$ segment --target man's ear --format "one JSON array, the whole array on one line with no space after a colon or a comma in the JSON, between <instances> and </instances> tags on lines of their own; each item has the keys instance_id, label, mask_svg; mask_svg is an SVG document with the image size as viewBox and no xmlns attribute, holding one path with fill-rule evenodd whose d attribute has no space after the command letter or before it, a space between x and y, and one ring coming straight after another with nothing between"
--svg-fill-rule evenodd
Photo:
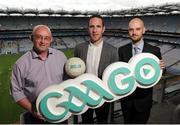
<instances>
[{"instance_id":1,"label":"man's ear","mask_svg":"<svg viewBox=\"0 0 180 125\"><path fill-rule=\"evenodd\" d=\"M31 35L33 34L29 35L29 38L32 42L33 40L33 35Z\"/></svg>"},{"instance_id":2,"label":"man's ear","mask_svg":"<svg viewBox=\"0 0 180 125\"><path fill-rule=\"evenodd\" d=\"M143 32L144 35L147 29L144 27Z\"/></svg>"},{"instance_id":3,"label":"man's ear","mask_svg":"<svg viewBox=\"0 0 180 125\"><path fill-rule=\"evenodd\" d=\"M52 36L51 38L51 43L52 43L54 39L53 38Z\"/></svg>"},{"instance_id":4,"label":"man's ear","mask_svg":"<svg viewBox=\"0 0 180 125\"><path fill-rule=\"evenodd\" d=\"M104 25L103 27L103 33L104 33L106 28L105 27Z\"/></svg>"}]
</instances>

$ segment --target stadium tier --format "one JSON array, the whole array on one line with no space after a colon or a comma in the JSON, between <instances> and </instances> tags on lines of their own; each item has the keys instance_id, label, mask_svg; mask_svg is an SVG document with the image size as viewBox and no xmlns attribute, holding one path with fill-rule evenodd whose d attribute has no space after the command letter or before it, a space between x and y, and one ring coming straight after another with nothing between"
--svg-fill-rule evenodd
<instances>
[{"instance_id":1,"label":"stadium tier","mask_svg":"<svg viewBox=\"0 0 180 125\"><path fill-rule=\"evenodd\" d=\"M87 42L89 40L88 36L87 27L87 23L88 17L84 16L85 17L64 17L42 16L1 16L0 25L0 54L24 53L32 48L32 44L29 38L30 32L31 34L32 29L35 25L42 24L48 25L52 30L54 38L54 42L52 43L52 47L58 49L65 49L74 48L76 44L83 42ZM159 46L167 63L167 66L172 67L176 67L173 69L180 69L179 64L180 59L179 54L180 40L179 42L180 34L179 36L180 28L179 24L180 20L180 15L174 15L159 15L139 16L144 20L147 30L146 35L145 33L145 38L153 44L155 44ZM105 17L104 16L106 28L106 32L104 33L104 37L106 41L116 47L119 47L126 44L126 43L130 42L128 38L128 28L127 30L129 20L133 17L114 17L109 16ZM173 53L173 57L171 56Z\"/></svg>"}]
</instances>

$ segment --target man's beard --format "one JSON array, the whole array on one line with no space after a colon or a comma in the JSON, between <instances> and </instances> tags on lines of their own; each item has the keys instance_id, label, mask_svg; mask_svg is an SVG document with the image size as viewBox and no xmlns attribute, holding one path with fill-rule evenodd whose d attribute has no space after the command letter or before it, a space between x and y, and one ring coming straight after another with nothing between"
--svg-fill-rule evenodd
<instances>
[{"instance_id":1,"label":"man's beard","mask_svg":"<svg viewBox=\"0 0 180 125\"><path fill-rule=\"evenodd\" d=\"M141 37L140 37L136 39L131 38L131 40L134 42L132 43L137 43L143 38Z\"/></svg>"}]
</instances>

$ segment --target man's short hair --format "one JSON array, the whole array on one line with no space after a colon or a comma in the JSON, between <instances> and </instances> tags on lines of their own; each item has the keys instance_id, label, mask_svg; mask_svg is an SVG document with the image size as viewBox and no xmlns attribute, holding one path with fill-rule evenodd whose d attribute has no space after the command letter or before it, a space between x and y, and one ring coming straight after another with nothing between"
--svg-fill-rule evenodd
<instances>
[{"instance_id":1,"label":"man's short hair","mask_svg":"<svg viewBox=\"0 0 180 125\"><path fill-rule=\"evenodd\" d=\"M102 26L105 26L104 20L102 16L97 14L93 14L95 15L90 16L88 21L88 25L89 25L89 21L93 18L98 18L102 20Z\"/></svg>"},{"instance_id":2,"label":"man's short hair","mask_svg":"<svg viewBox=\"0 0 180 125\"><path fill-rule=\"evenodd\" d=\"M50 28L46 25L36 25L33 29L32 34L33 36L35 32L39 27L43 27L47 29L52 36L52 34Z\"/></svg>"}]
</instances>

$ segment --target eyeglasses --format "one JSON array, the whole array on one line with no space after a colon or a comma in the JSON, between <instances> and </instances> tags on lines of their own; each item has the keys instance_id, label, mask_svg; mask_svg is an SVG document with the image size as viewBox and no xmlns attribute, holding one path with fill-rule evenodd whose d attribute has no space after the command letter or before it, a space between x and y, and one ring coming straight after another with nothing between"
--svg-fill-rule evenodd
<instances>
[{"instance_id":1,"label":"eyeglasses","mask_svg":"<svg viewBox=\"0 0 180 125\"><path fill-rule=\"evenodd\" d=\"M33 40L40 41L42 40L43 41L51 41L51 37L49 36L36 35L31 36L35 39Z\"/></svg>"}]
</instances>

